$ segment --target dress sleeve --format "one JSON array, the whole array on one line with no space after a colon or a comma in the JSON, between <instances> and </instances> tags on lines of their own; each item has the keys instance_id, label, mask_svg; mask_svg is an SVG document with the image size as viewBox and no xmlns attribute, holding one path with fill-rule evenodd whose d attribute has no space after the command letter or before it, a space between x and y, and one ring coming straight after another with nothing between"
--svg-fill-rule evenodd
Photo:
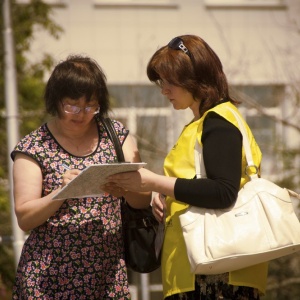
<instances>
[{"instance_id":1,"label":"dress sleeve","mask_svg":"<svg viewBox=\"0 0 300 300\"><path fill-rule=\"evenodd\" d=\"M10 154L11 159L14 161L17 154L21 153L32 158L33 159L41 166L42 166L42 159L45 155L45 147L47 147L48 138L45 138L45 133L47 132L47 128L45 124L44 125L26 135L19 141Z\"/></svg>"},{"instance_id":2,"label":"dress sleeve","mask_svg":"<svg viewBox=\"0 0 300 300\"><path fill-rule=\"evenodd\" d=\"M174 191L175 199L195 206L207 208L213 208L217 209L226 208L232 205L236 199L239 190L241 177L242 145L242 136L239 130L232 124L214 112L210 112L207 116L204 123L202 138L204 163L206 168L207 178L195 179L190 179L178 178L175 184Z\"/></svg>"}]
</instances>

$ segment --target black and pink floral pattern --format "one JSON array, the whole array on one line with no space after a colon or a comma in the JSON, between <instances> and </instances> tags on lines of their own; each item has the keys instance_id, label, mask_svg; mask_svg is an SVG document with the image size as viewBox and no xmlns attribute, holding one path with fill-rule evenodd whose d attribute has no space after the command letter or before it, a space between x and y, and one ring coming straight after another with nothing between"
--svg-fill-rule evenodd
<instances>
[{"instance_id":1,"label":"black and pink floral pattern","mask_svg":"<svg viewBox=\"0 0 300 300\"><path fill-rule=\"evenodd\" d=\"M124 258L124 249L122 237L122 227L120 209L120 199L104 193L101 197L93 197L77 199L67 199L56 213L43 224L32 230L24 245L17 272L15 284L13 290L13 299L69 299L130 299L127 274ZM65 169L63 164L75 167L81 170L91 164L115 162L116 158L115 150L104 129L102 124L98 119L99 143L95 152L85 157L78 157L71 154L61 147L52 135L45 124L22 139L11 154L13 158L18 151L31 157L40 165L43 177L43 197L60 186ZM120 122L113 121L115 127L121 142L124 142L128 132Z\"/></svg>"}]
</instances>

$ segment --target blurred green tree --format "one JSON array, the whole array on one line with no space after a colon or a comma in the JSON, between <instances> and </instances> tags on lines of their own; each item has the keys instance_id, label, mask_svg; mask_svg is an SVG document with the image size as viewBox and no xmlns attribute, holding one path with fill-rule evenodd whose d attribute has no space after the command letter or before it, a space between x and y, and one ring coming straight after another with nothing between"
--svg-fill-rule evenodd
<instances>
[{"instance_id":1,"label":"blurred green tree","mask_svg":"<svg viewBox=\"0 0 300 300\"><path fill-rule=\"evenodd\" d=\"M52 38L58 39L64 30L55 23L51 16L52 12L52 7L39 0L32 0L25 4L19 4L14 0L10 1L11 25L13 34L15 51L18 95L19 119L19 128L21 137L40 125L47 118L43 108L44 104L42 100L44 85L44 76L47 71L52 68L54 61L52 57L46 52L42 54L40 61L33 63L29 62L26 55L30 50L30 46L33 39L35 30L39 28L49 33ZM3 34L0 38L0 141L1 145L0 152L0 238L5 236L7 241L12 234L10 211L8 172L7 153L5 102L4 61L4 45ZM15 269L14 264L12 245L4 241L0 245L0 290L6 290L10 291L13 283ZM0 24L3 31L5 26L3 15L3 5L0 6Z\"/></svg>"}]
</instances>

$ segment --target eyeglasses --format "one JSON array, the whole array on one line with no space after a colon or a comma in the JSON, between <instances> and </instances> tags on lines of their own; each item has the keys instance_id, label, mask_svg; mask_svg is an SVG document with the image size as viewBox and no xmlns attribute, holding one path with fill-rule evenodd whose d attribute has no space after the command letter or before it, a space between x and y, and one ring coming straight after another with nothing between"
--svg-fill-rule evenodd
<instances>
[{"instance_id":1,"label":"eyeglasses","mask_svg":"<svg viewBox=\"0 0 300 300\"><path fill-rule=\"evenodd\" d=\"M184 44L182 39L178 37L173 38L170 42L169 41L168 47L174 50L181 50L186 54L192 59L191 54L187 47Z\"/></svg>"},{"instance_id":2,"label":"eyeglasses","mask_svg":"<svg viewBox=\"0 0 300 300\"><path fill-rule=\"evenodd\" d=\"M156 83L161 89L172 86L173 84L168 82L168 81L160 79L156 81Z\"/></svg>"},{"instance_id":3,"label":"eyeglasses","mask_svg":"<svg viewBox=\"0 0 300 300\"><path fill-rule=\"evenodd\" d=\"M99 113L100 109L100 107L98 106L87 106L83 108L80 108L82 107L67 104L63 104L64 110L65 113L72 114L76 114L80 113L83 109L86 114L95 114Z\"/></svg>"}]
</instances>

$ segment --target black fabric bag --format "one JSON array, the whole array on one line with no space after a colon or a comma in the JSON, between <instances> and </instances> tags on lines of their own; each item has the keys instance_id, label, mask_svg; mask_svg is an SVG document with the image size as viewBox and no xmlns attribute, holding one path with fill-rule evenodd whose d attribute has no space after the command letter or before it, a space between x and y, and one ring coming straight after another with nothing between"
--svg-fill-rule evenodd
<instances>
[{"instance_id":1,"label":"black fabric bag","mask_svg":"<svg viewBox=\"0 0 300 300\"><path fill-rule=\"evenodd\" d=\"M124 198L121 204L122 222L125 251L125 258L126 266L132 270L139 273L149 273L159 268L161 263L161 256L157 258L155 248L155 239L159 224L152 213L152 209L150 205L148 209L135 209L129 206ZM108 134L114 145L119 162L124 162L124 156L121 145L114 128L113 124L109 118L104 118L102 122L106 128Z\"/></svg>"}]
</instances>

